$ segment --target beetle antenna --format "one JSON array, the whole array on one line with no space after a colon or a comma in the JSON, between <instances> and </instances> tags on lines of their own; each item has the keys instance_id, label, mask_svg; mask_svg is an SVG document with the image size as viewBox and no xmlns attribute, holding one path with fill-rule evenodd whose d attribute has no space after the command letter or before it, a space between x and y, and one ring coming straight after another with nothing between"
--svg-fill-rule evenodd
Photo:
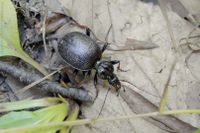
<instances>
[{"instance_id":1,"label":"beetle antenna","mask_svg":"<svg viewBox=\"0 0 200 133\"><path fill-rule=\"evenodd\" d=\"M107 32L105 39L106 42L108 42L108 37L110 32L112 28L112 24L111 24Z\"/></svg>"},{"instance_id":2,"label":"beetle antenna","mask_svg":"<svg viewBox=\"0 0 200 133\"><path fill-rule=\"evenodd\" d=\"M97 118L99 118L99 117L101 114L103 110L103 108L105 104L108 94L111 88L110 86L108 90L107 91L107 92L105 96L105 99L104 100L100 111Z\"/></svg>"},{"instance_id":3,"label":"beetle antenna","mask_svg":"<svg viewBox=\"0 0 200 133\"><path fill-rule=\"evenodd\" d=\"M103 47L101 51L102 51L102 54L106 49L109 44L110 46L110 44L106 42Z\"/></svg>"},{"instance_id":4,"label":"beetle antenna","mask_svg":"<svg viewBox=\"0 0 200 133\"><path fill-rule=\"evenodd\" d=\"M108 42L108 38L110 31L112 28L112 23L109 28L105 37L105 43L102 49L102 53L106 50L107 46L111 44L109 43Z\"/></svg>"}]
</instances>

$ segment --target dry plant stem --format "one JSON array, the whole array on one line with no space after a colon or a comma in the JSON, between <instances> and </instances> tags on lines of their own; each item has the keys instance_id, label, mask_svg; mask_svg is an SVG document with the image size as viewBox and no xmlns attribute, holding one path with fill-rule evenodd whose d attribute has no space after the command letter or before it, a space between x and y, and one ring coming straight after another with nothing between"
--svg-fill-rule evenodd
<instances>
[{"instance_id":1,"label":"dry plant stem","mask_svg":"<svg viewBox=\"0 0 200 133\"><path fill-rule=\"evenodd\" d=\"M144 119L150 122L154 125L161 128L162 129L168 130L172 130L179 133L192 133L196 128L185 122L171 115L174 114L179 114L177 113L179 112L171 110L173 111L166 111L161 114L166 114L163 116L159 116L153 117L151 116ZM133 90L127 88L125 93L121 92L120 95L124 100L133 112L137 113L138 114L144 113L157 111L158 109L158 107L156 106L148 100L138 93ZM186 112L184 111L183 111L181 112ZM166 115L167 113L168 115L168 116Z\"/></svg>"},{"instance_id":2,"label":"dry plant stem","mask_svg":"<svg viewBox=\"0 0 200 133\"><path fill-rule=\"evenodd\" d=\"M165 114L161 114L158 112L150 112L152 113L148 113L135 115L119 116L120 117L114 116L116 117L99 118L90 119L76 120L69 121L59 122L44 124L36 125L32 125L21 127L12 128L0 130L1 132L2 133L21 132L26 131L31 131L33 129L45 129L53 127L58 127L63 128L61 127L76 126L89 124L93 124L101 122L106 122L120 120L124 120L140 118L156 116L166 115ZM188 133L190 133L197 129L195 128L191 128L191 130L185 130L184 128L188 128L187 127L183 127L183 130L181 131L184 131L179 133ZM172 112L169 114L177 114ZM178 133L180 132L176 131L178 132ZM187 132L188 131L190 132Z\"/></svg>"},{"instance_id":3,"label":"dry plant stem","mask_svg":"<svg viewBox=\"0 0 200 133\"><path fill-rule=\"evenodd\" d=\"M115 44L116 41L115 40L115 34L114 30L112 17L110 7L110 2L111 1L107 0L107 8L109 16L109 19L112 26L112 40Z\"/></svg>"},{"instance_id":4,"label":"dry plant stem","mask_svg":"<svg viewBox=\"0 0 200 133\"><path fill-rule=\"evenodd\" d=\"M175 56L175 60L178 61L180 59L181 55L181 51L182 50L178 49L178 46L176 42L175 37L173 33L173 31L171 23L169 20L167 13L166 5L163 2L163 0L158 0L161 10L165 20L166 20L167 26L168 31L172 42L173 48L174 46ZM165 86L163 93L162 101L161 102L160 107L160 111L164 111L164 106L166 105L168 89L168 86ZM184 78L188 77L186 75L186 69L183 76L184 76ZM197 76L193 75L193 74L190 69L189 69L191 73L194 77L194 78ZM193 30L189 33L189 35L192 34ZM191 45L187 45L190 47L189 48L193 49L190 46ZM188 42L188 38L187 37L186 42ZM171 72L172 74L173 69ZM187 61L187 56L186 59ZM187 63L186 64L187 66Z\"/></svg>"},{"instance_id":5,"label":"dry plant stem","mask_svg":"<svg viewBox=\"0 0 200 133\"><path fill-rule=\"evenodd\" d=\"M48 75L40 79L39 79L36 81L26 86L15 93L16 94L22 93L33 87L38 84L45 80L49 79L52 75L56 74L56 73L64 68L63 66L62 68L61 68L56 71L55 71Z\"/></svg>"},{"instance_id":6,"label":"dry plant stem","mask_svg":"<svg viewBox=\"0 0 200 133\"><path fill-rule=\"evenodd\" d=\"M147 94L157 98L161 98L160 97L152 93L140 88L134 84L126 80L120 80L120 82L124 83L122 82L126 83L130 84L130 85L139 90ZM126 85L122 84L124 87L128 87Z\"/></svg>"},{"instance_id":7,"label":"dry plant stem","mask_svg":"<svg viewBox=\"0 0 200 133\"><path fill-rule=\"evenodd\" d=\"M44 11L45 9L44 13L44 17L42 25L42 36L44 47L45 52L45 56L48 58L49 57L48 54L49 56L46 42L46 22L47 14L48 12L44 1L44 6L45 4L44 9L45 7Z\"/></svg>"},{"instance_id":8,"label":"dry plant stem","mask_svg":"<svg viewBox=\"0 0 200 133\"><path fill-rule=\"evenodd\" d=\"M175 61L179 61L178 60L181 55L181 52L177 45L173 31L172 26L169 20L167 13L166 5L162 2L165 0L158 0L158 2L160 6L160 8L162 12L164 18L166 22L168 31L172 42L172 47L174 48L175 56ZM168 82L165 86L162 96L162 98L159 110L161 112L165 111L164 110L165 105L166 107L167 102L168 88L168 84L169 84ZM173 66L174 68L176 63L173 64L170 74L171 73L173 72ZM169 82L168 80L169 83L171 76L171 75L168 77Z\"/></svg>"},{"instance_id":9,"label":"dry plant stem","mask_svg":"<svg viewBox=\"0 0 200 133\"><path fill-rule=\"evenodd\" d=\"M172 41L173 48L174 48L176 53L177 51L180 56L181 54L181 53L178 49L178 47L176 43L175 37L173 33L172 27L168 17L166 7L162 1L164 0L158 0L161 10L165 20L166 20L167 26L168 31L170 35L170 37Z\"/></svg>"},{"instance_id":10,"label":"dry plant stem","mask_svg":"<svg viewBox=\"0 0 200 133\"><path fill-rule=\"evenodd\" d=\"M172 74L176 65L176 59L175 59L170 70L170 71L166 84L165 84L163 93L162 98L160 104L159 110L161 113L165 111L165 107L167 103L168 91L168 87L171 80Z\"/></svg>"},{"instance_id":11,"label":"dry plant stem","mask_svg":"<svg viewBox=\"0 0 200 133\"><path fill-rule=\"evenodd\" d=\"M36 85L41 87L41 90L47 91L55 93L58 93L69 98L75 99L84 102L93 102L94 98L90 95L89 96L89 92L81 89L75 88L66 88L62 87L59 83L46 80ZM22 69L20 69L16 67L1 61L0 62L0 71L4 72L11 75L16 78L20 80L20 81L25 83L30 84L33 82L38 81L36 80L43 78L39 75L34 73L28 72Z\"/></svg>"}]
</instances>

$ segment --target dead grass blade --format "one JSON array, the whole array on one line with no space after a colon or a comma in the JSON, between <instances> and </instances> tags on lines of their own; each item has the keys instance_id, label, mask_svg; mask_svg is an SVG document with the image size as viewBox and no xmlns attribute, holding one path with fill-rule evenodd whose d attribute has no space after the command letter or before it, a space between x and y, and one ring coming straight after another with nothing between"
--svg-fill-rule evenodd
<instances>
[{"instance_id":1,"label":"dead grass blade","mask_svg":"<svg viewBox=\"0 0 200 133\"><path fill-rule=\"evenodd\" d=\"M175 59L171 67L167 81L164 87L164 91L163 92L162 97L159 108L159 112L161 113L165 111L165 108L167 104L168 90L169 90L168 87L171 80L172 74L176 65L176 61Z\"/></svg>"},{"instance_id":2,"label":"dead grass blade","mask_svg":"<svg viewBox=\"0 0 200 133\"><path fill-rule=\"evenodd\" d=\"M65 67L61 67L63 68L60 68L57 70L42 78L26 86L15 93L16 94L22 93L35 86L45 80L50 78L51 76L60 71Z\"/></svg>"}]
</instances>

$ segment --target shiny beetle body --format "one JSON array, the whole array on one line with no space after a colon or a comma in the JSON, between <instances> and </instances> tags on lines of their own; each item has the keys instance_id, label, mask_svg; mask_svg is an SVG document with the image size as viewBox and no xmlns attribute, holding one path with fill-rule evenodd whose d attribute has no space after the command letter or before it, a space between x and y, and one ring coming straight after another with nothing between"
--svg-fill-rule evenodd
<instances>
[{"instance_id":1,"label":"shiny beetle body","mask_svg":"<svg viewBox=\"0 0 200 133\"><path fill-rule=\"evenodd\" d=\"M93 67L94 69L95 63L99 60L100 60L102 52L101 53L101 48L96 44L94 40L93 40L88 36L79 32L71 32L73 33L69 33L63 37L63 39L59 42L58 49L60 56L70 65L74 68L83 71L87 71L92 69Z\"/></svg>"},{"instance_id":2,"label":"shiny beetle body","mask_svg":"<svg viewBox=\"0 0 200 133\"><path fill-rule=\"evenodd\" d=\"M113 65L118 63L120 62L115 60L109 61L103 61L101 60L102 54L106 48L107 44L102 48L92 39L88 36L82 33L78 32L72 32L67 34L59 41L58 46L58 52L65 62L74 68L80 71L91 71L92 69L96 69L96 73L94 79L94 83L96 86L97 82L97 77L108 81L111 86L115 87L118 91L121 87L121 85L119 80L115 74L113 73L114 69Z\"/></svg>"}]
</instances>

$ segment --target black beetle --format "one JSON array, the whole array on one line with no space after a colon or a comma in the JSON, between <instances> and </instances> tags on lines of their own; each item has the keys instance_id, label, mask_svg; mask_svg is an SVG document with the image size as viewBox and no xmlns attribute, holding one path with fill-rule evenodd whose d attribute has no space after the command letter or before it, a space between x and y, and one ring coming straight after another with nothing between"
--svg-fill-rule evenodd
<instances>
[{"instance_id":1,"label":"black beetle","mask_svg":"<svg viewBox=\"0 0 200 133\"><path fill-rule=\"evenodd\" d=\"M102 54L105 50L108 44L107 42L102 48L92 39L92 38L85 34L78 32L72 32L67 34L58 42L58 52L65 62L77 70L81 71L88 72L90 73L92 69L96 69L96 71L94 79L94 84L96 87L97 81L97 77L98 77L104 80L107 80L109 83L111 85L118 90L122 87L118 78L114 73L114 69L113 65L120 63L118 60L113 60L109 61L101 60Z\"/></svg>"}]
</instances>

